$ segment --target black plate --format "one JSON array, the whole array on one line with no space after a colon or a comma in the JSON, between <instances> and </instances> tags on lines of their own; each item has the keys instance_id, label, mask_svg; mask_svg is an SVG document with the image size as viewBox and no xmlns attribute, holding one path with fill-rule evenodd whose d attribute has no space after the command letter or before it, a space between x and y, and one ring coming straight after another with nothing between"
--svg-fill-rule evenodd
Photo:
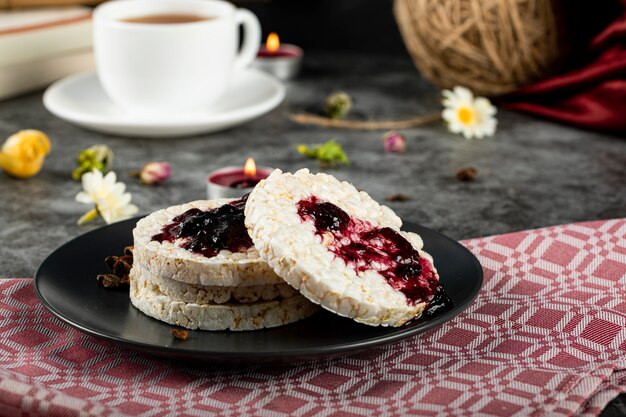
<instances>
[{"instance_id":1,"label":"black plate","mask_svg":"<svg viewBox=\"0 0 626 417\"><path fill-rule=\"evenodd\" d=\"M132 244L132 231L139 217L97 229L76 238L57 249L41 264L35 276L35 289L42 303L57 317L84 332L141 351L170 358L207 362L232 363L288 362L321 359L353 353L418 334L441 324L457 315L471 303L481 288L483 277L482 269L477 259L464 247L454 240L419 225L406 223L404 229L420 233L425 243L425 249L433 255L442 284L455 305L453 309L432 318L421 318L398 328L370 327L322 310L308 319L277 328L243 332L225 332L193 331L187 341L174 340L170 333L172 326L142 314L131 305L127 291L105 289L97 284L95 278L97 274L108 272L103 260L106 256L121 254L125 246Z\"/></svg>"}]
</instances>

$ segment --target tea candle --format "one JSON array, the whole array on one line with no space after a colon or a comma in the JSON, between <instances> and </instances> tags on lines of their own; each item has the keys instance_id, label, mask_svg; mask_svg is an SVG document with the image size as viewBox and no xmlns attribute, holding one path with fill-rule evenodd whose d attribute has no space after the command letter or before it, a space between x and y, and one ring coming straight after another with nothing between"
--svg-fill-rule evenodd
<instances>
[{"instance_id":1,"label":"tea candle","mask_svg":"<svg viewBox=\"0 0 626 417\"><path fill-rule=\"evenodd\" d=\"M207 196L210 199L223 198L239 198L250 192L259 181L268 177L273 169L268 167L257 167L253 159L249 157L244 167L231 166L219 169L210 173L207 178Z\"/></svg>"},{"instance_id":2,"label":"tea candle","mask_svg":"<svg viewBox=\"0 0 626 417\"><path fill-rule=\"evenodd\" d=\"M288 44L281 44L278 35L272 31L268 37L265 45L262 45L252 66L255 67L273 75L282 80L288 80L293 78L299 73L303 56L303 51L299 46Z\"/></svg>"}]
</instances>

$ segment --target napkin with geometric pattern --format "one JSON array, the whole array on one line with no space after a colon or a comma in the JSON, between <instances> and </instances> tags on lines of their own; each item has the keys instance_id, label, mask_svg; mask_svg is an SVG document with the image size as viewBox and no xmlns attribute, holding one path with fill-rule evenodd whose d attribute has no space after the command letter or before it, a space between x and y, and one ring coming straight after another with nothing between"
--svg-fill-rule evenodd
<instances>
[{"instance_id":1,"label":"napkin with geometric pattern","mask_svg":"<svg viewBox=\"0 0 626 417\"><path fill-rule=\"evenodd\" d=\"M386 416L597 416L609 401L626 388L626 218L567 225L470 240L463 242L479 259L485 271L485 284L474 304L456 318L435 329L403 341L344 358L294 366L202 369L148 356L81 333L52 316L36 299L31 279L0 279L0 416L239 416L284 416L289 415L346 417L367 415Z\"/></svg>"}]
</instances>

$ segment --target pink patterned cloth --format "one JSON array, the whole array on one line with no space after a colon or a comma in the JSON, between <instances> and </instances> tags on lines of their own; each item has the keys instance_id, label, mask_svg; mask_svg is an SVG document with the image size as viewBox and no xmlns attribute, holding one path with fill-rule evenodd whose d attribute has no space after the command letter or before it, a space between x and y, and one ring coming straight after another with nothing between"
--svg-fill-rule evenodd
<instances>
[{"instance_id":1,"label":"pink patterned cloth","mask_svg":"<svg viewBox=\"0 0 626 417\"><path fill-rule=\"evenodd\" d=\"M347 417L365 415L388 416L541 416L598 415L608 402L626 387L626 219L575 224L470 240L463 243L480 259L485 271L485 284L475 303L460 316L438 328L396 344L351 357L288 367L203 370L153 358L80 333L57 320L38 302L30 280L15 279L0 281L0 416L188 416L287 415Z\"/></svg>"}]
</instances>

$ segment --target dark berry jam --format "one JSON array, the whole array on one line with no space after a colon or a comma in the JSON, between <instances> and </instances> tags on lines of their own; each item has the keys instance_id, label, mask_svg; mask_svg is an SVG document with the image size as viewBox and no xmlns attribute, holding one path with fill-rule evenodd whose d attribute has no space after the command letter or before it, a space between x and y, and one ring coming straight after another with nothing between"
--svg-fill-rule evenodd
<instances>
[{"instance_id":1,"label":"dark berry jam","mask_svg":"<svg viewBox=\"0 0 626 417\"><path fill-rule=\"evenodd\" d=\"M317 233L327 239L332 235L331 243L326 247L359 274L367 270L374 270L381 274L393 288L403 293L412 305L422 302L429 302L428 312L437 303L437 308L432 310L434 314L450 307L451 303L439 283L432 264L429 260L420 256L418 251L401 235L390 227L376 228L369 222L350 217L346 212L332 203L321 201L314 195L297 203L298 213L303 221L312 221L317 229Z\"/></svg>"},{"instance_id":2,"label":"dark berry jam","mask_svg":"<svg viewBox=\"0 0 626 417\"><path fill-rule=\"evenodd\" d=\"M442 313L451 309L454 305L453 303L447 295L443 287L440 284L433 298L429 303L426 309L423 314L423 316L428 317L432 317Z\"/></svg>"},{"instance_id":3,"label":"dark berry jam","mask_svg":"<svg viewBox=\"0 0 626 417\"><path fill-rule=\"evenodd\" d=\"M210 210L191 209L174 218L171 223L163 226L161 233L154 235L151 240L161 242L166 241L173 242L178 239L185 239L179 246L185 249L208 257L216 256L221 250L228 250L232 252L244 252L253 245L244 223L244 211L247 195L240 199Z\"/></svg>"},{"instance_id":4,"label":"dark berry jam","mask_svg":"<svg viewBox=\"0 0 626 417\"><path fill-rule=\"evenodd\" d=\"M307 200L301 200L298 204L298 212L301 218L311 218L313 221L318 231L325 231L342 232L348 225L350 221L350 217L347 213L331 203L325 202L319 202L316 197L312 197Z\"/></svg>"}]
</instances>

